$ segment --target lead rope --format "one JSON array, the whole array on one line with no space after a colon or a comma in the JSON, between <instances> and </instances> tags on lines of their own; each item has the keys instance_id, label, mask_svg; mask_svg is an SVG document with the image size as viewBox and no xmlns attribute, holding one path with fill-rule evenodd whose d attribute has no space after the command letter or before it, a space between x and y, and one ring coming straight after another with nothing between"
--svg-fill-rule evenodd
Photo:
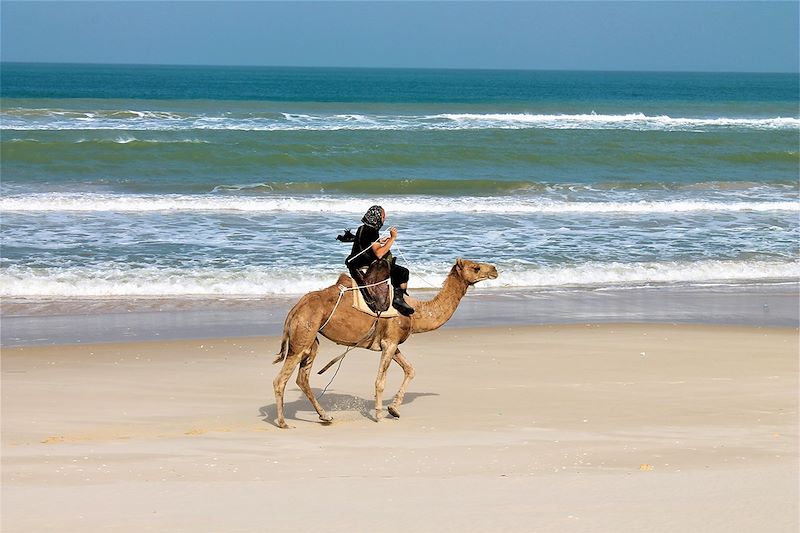
<instances>
[{"instance_id":1,"label":"lead rope","mask_svg":"<svg viewBox=\"0 0 800 533\"><path fill-rule=\"evenodd\" d=\"M317 398L320 398L323 396L335 378L343 362L345 356L354 348L373 333L374 329L380 318L380 313L377 313L377 317L366 334L353 345L349 347L339 356L326 365L318 374L322 374L326 370L335 362L338 360L338 366L331 379ZM390 278L368 285L351 287L349 288L339 285L339 295L336 303L331 313L319 330L321 332L331 319L339 305L345 292L374 286L389 282Z\"/></svg>"},{"instance_id":2,"label":"lead rope","mask_svg":"<svg viewBox=\"0 0 800 533\"><path fill-rule=\"evenodd\" d=\"M377 324L380 317L380 312L375 321L366 335L352 346L347 348L341 355L331 361L322 369L317 373L321 376L330 366L338 361L337 367L333 375L328 383L320 394L318 398L322 397L332 383L343 363L345 356L354 348L371 334ZM319 330L321 332L331 319L335 312L345 292L353 290L375 286L384 283L389 282L390 278L373 284L362 286L358 286L349 288L339 285L339 295L336 303L331 313ZM403 259L406 264L411 265L401 250L394 242L393 246ZM346 263L354 259L364 253L372 247L370 246L347 260ZM432 288L438 288L423 277L416 275ZM380 240L380 238L371 243L374 244Z\"/></svg>"},{"instance_id":3,"label":"lead rope","mask_svg":"<svg viewBox=\"0 0 800 533\"><path fill-rule=\"evenodd\" d=\"M377 324L380 317L379 313L375 321L364 337L363 337L352 346L348 347L338 358L338 364L336 369L333 375L328 383L318 397L321 398L325 393L334 380L338 372L342 365L344 359L346 355L360 343L368 337L373 332L375 327ZM322 370L318 373L320 374L329 368L330 366L336 359L330 363Z\"/></svg>"},{"instance_id":4,"label":"lead rope","mask_svg":"<svg viewBox=\"0 0 800 533\"><path fill-rule=\"evenodd\" d=\"M326 370L335 362L338 360L338 365L331 379L320 394L319 399L323 396L336 377L346 355L361 342L367 338L373 331L380 317L380 313L378 313L375 321L364 337L363 337L352 346L347 348L345 352L327 364L318 374L322 374ZM320 332L326 327L333 316L340 303L345 292L370 287L389 282L391 278L388 278L379 282L363 286L358 286L349 288L339 285L339 294L335 306L326 320L318 330ZM353 257L346 259L346 264L371 249L372 245L380 241L380 237L372 242L369 247L366 247Z\"/></svg>"},{"instance_id":5,"label":"lead rope","mask_svg":"<svg viewBox=\"0 0 800 533\"><path fill-rule=\"evenodd\" d=\"M419 275L418 272L421 270L414 268L415 276L420 279L426 284L431 287L436 289L441 288L441 285L437 286L431 283L425 278ZM413 265L406 257L403 253L401 248L396 246L396 241L393 245L393 247L399 254L402 258L404 263L409 266L413 267Z\"/></svg>"}]
</instances>

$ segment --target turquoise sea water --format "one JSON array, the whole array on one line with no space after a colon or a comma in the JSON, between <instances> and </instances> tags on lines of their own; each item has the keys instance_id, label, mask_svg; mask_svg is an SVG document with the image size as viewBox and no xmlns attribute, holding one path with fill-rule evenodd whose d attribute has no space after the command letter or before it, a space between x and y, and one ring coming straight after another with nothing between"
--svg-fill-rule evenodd
<instances>
[{"instance_id":1,"label":"turquoise sea water","mask_svg":"<svg viewBox=\"0 0 800 533\"><path fill-rule=\"evenodd\" d=\"M397 252L412 271L411 286L438 285L457 256L495 262L502 276L486 286L507 291L670 285L787 283L800 276L798 178L800 127L798 76L794 74L710 74L112 66L2 64L0 83L2 255L0 263L0 296L20 298L207 295L246 296L293 294L331 284L342 269L347 247L333 238L345 228L354 228L372 203L381 203L400 232Z\"/></svg>"}]
</instances>

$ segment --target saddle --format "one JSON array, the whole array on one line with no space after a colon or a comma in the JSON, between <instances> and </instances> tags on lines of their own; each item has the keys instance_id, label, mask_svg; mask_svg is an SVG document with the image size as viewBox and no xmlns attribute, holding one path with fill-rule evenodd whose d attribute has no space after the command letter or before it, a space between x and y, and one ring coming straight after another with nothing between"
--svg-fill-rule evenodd
<instances>
[{"instance_id":1,"label":"saddle","mask_svg":"<svg viewBox=\"0 0 800 533\"><path fill-rule=\"evenodd\" d=\"M353 291L353 307L359 311L374 317L391 318L400 315L399 311L393 306L380 314L374 311L367 303L361 291ZM390 286L389 288L390 300L393 298L394 288ZM352 280L352 286L354 289L357 285L356 280Z\"/></svg>"},{"instance_id":2,"label":"saddle","mask_svg":"<svg viewBox=\"0 0 800 533\"><path fill-rule=\"evenodd\" d=\"M394 309L392 305L393 295L393 288L388 280L390 278L391 268L390 262L382 258L374 261L367 267L365 273L360 269L351 269L354 284L361 287L359 294L354 294L354 307L359 308L359 300L363 301L368 309L361 309L374 315L389 316Z\"/></svg>"}]
</instances>

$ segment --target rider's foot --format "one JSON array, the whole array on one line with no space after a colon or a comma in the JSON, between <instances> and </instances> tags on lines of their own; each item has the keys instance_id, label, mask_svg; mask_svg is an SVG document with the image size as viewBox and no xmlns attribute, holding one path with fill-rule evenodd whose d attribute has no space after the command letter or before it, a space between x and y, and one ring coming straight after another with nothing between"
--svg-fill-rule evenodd
<instances>
[{"instance_id":1,"label":"rider's foot","mask_svg":"<svg viewBox=\"0 0 800 533\"><path fill-rule=\"evenodd\" d=\"M403 297L405 290L397 288L395 288L394 296L393 301L393 307L397 309L402 315L408 316L412 315L415 311L411 306L406 303Z\"/></svg>"}]
</instances>

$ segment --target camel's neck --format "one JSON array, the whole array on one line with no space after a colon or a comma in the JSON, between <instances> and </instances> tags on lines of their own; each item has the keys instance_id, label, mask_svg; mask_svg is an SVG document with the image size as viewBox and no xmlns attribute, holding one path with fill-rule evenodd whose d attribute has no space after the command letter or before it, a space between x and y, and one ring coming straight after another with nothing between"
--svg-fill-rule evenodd
<instances>
[{"instance_id":1,"label":"camel's neck","mask_svg":"<svg viewBox=\"0 0 800 533\"><path fill-rule=\"evenodd\" d=\"M412 333L422 333L434 330L442 326L451 318L467 290L468 285L456 271L454 267L445 281L442 289L432 300L419 302L415 305L415 312L412 316Z\"/></svg>"}]
</instances>

